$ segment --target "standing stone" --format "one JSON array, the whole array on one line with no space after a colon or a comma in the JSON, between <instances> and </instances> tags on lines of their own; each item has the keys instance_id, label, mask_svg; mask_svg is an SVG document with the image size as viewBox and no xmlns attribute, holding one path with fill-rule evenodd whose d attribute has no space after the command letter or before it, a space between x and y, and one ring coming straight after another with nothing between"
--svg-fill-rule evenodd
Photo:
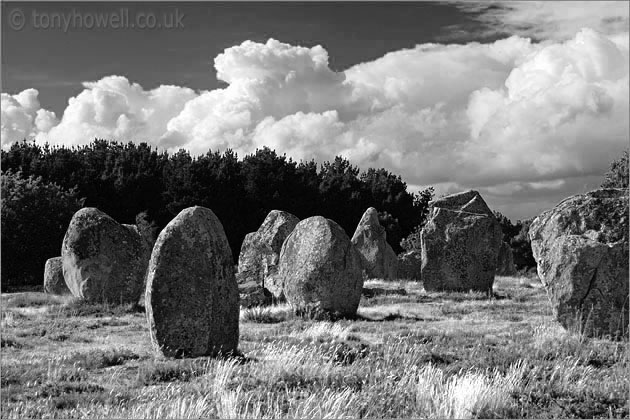
<instances>
[{"instance_id":1,"label":"standing stone","mask_svg":"<svg viewBox=\"0 0 630 420\"><path fill-rule=\"evenodd\" d=\"M222 225L211 209L196 206L182 210L161 232L153 249L149 265L146 288L145 305L152 344L157 351L168 357L193 357L231 353L237 350L239 334L239 294L234 273L232 254Z\"/></svg>"},{"instance_id":2,"label":"standing stone","mask_svg":"<svg viewBox=\"0 0 630 420\"><path fill-rule=\"evenodd\" d=\"M279 257L282 246L285 240L293 230L300 220L297 217L287 212L276 210L272 210L267 216L258 230L254 232L247 234L241 247L241 251L239 257L238 274L237 279L239 283L247 283L253 281L266 288L266 279L278 264Z\"/></svg>"},{"instance_id":3,"label":"standing stone","mask_svg":"<svg viewBox=\"0 0 630 420\"><path fill-rule=\"evenodd\" d=\"M411 250L398 255L398 278L403 279L421 281L422 257L422 252L419 250Z\"/></svg>"},{"instance_id":4,"label":"standing stone","mask_svg":"<svg viewBox=\"0 0 630 420\"><path fill-rule=\"evenodd\" d=\"M509 244L502 241L499 251L497 262L496 274L502 276L510 276L516 274L516 268L513 261L513 255L512 250Z\"/></svg>"},{"instance_id":5,"label":"standing stone","mask_svg":"<svg viewBox=\"0 0 630 420\"><path fill-rule=\"evenodd\" d=\"M145 266L145 271L148 264L152 250L152 245L148 242L145 239L141 234L137 225L129 224L123 224L121 225L130 231L136 238L141 243L142 247L141 254L143 262Z\"/></svg>"},{"instance_id":6,"label":"standing stone","mask_svg":"<svg viewBox=\"0 0 630 420\"><path fill-rule=\"evenodd\" d=\"M396 254L386 240L386 232L385 228L381 226L378 217L378 211L374 208L370 206L363 215L358 225L352 238L352 242L360 255L363 268L366 272L367 278L373 278L389 280L397 279L398 261Z\"/></svg>"},{"instance_id":7,"label":"standing stone","mask_svg":"<svg viewBox=\"0 0 630 420\"><path fill-rule=\"evenodd\" d=\"M286 240L281 251L278 278L287 301L294 309L315 314L325 314L334 317L355 317L361 296L363 281L361 262L359 254L342 228L335 222L320 216L314 216L300 222Z\"/></svg>"},{"instance_id":8,"label":"standing stone","mask_svg":"<svg viewBox=\"0 0 630 420\"><path fill-rule=\"evenodd\" d=\"M421 275L424 287L428 291L479 291L491 294L495 274L498 254L502 235L500 227L492 212L478 192L472 190L465 192L446 196L431 203L428 219L421 233L422 264Z\"/></svg>"},{"instance_id":9,"label":"standing stone","mask_svg":"<svg viewBox=\"0 0 630 420\"><path fill-rule=\"evenodd\" d=\"M74 296L93 302L130 303L138 301L143 289L143 278L146 267L143 255L143 243L136 234L96 208L83 208L74 214L64 237L61 254L64 277L68 287Z\"/></svg>"},{"instance_id":10,"label":"standing stone","mask_svg":"<svg viewBox=\"0 0 630 420\"><path fill-rule=\"evenodd\" d=\"M529 232L534 257L537 262L538 275L546 289L558 321L567 329L575 327L590 336L610 335L614 337L628 331L629 284L628 209L628 189L600 189L584 194L576 195L563 200L554 208L543 213L532 222Z\"/></svg>"},{"instance_id":11,"label":"standing stone","mask_svg":"<svg viewBox=\"0 0 630 420\"><path fill-rule=\"evenodd\" d=\"M71 293L67 286L63 275L62 262L61 257L55 257L47 260L45 264L44 277L44 291L49 294L62 295Z\"/></svg>"},{"instance_id":12,"label":"standing stone","mask_svg":"<svg viewBox=\"0 0 630 420\"><path fill-rule=\"evenodd\" d=\"M150 236L150 233L145 230L141 229L141 226L136 224L122 224L126 228L139 240L142 245L142 263L144 267L142 292L146 287L146 281L148 265L152 251L153 246L156 240ZM138 303L142 306L144 306L145 293L141 293Z\"/></svg>"}]
</instances>

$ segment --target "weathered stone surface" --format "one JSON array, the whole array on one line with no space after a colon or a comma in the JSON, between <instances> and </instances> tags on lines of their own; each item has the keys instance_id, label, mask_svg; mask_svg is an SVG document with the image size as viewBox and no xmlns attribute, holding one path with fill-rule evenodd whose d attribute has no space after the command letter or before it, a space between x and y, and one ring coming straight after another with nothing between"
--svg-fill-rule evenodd
<instances>
[{"instance_id":1,"label":"weathered stone surface","mask_svg":"<svg viewBox=\"0 0 630 420\"><path fill-rule=\"evenodd\" d=\"M272 294L265 288L254 281L250 281L245 283L239 283L238 286L240 298L240 306L244 308L249 308L257 306L269 306L272 302Z\"/></svg>"},{"instance_id":2,"label":"weathered stone surface","mask_svg":"<svg viewBox=\"0 0 630 420\"><path fill-rule=\"evenodd\" d=\"M230 353L236 351L239 337L239 295L233 267L232 254L222 224L210 209L197 206L182 210L161 232L153 249L148 269L145 304L151 339L154 348L166 356L175 357L192 357Z\"/></svg>"},{"instance_id":3,"label":"weathered stone surface","mask_svg":"<svg viewBox=\"0 0 630 420\"><path fill-rule=\"evenodd\" d=\"M61 253L63 273L67 285L74 296L91 301L119 303L138 301L143 289L143 279L146 266L143 257L143 246L139 236L96 208L83 208L75 213L65 234Z\"/></svg>"},{"instance_id":4,"label":"weathered stone surface","mask_svg":"<svg viewBox=\"0 0 630 420\"><path fill-rule=\"evenodd\" d=\"M541 214L533 221L529 231L533 254L537 262L538 275L546 289L558 321L566 328L576 327L591 336L610 335L615 336L628 331L629 274L628 219L628 189L601 189L565 199L554 208Z\"/></svg>"},{"instance_id":5,"label":"weathered stone surface","mask_svg":"<svg viewBox=\"0 0 630 420\"><path fill-rule=\"evenodd\" d=\"M243 275L239 277L249 281L254 280L261 286L266 287L266 280L278 263L280 252L284 241L293 230L299 221L297 217L287 212L276 210L272 210L267 216L258 230L254 232L247 234L242 244L239 259L238 272Z\"/></svg>"},{"instance_id":6,"label":"weathered stone surface","mask_svg":"<svg viewBox=\"0 0 630 420\"><path fill-rule=\"evenodd\" d=\"M422 252L419 250L412 250L398 255L398 278L402 279L406 279L419 281L421 280L422 258Z\"/></svg>"},{"instance_id":7,"label":"weathered stone surface","mask_svg":"<svg viewBox=\"0 0 630 420\"><path fill-rule=\"evenodd\" d=\"M283 302L287 300L284 294L282 277L280 275L278 266L274 266L268 273L265 279L265 288L271 293L273 297L276 302Z\"/></svg>"},{"instance_id":8,"label":"weathered stone surface","mask_svg":"<svg viewBox=\"0 0 630 420\"><path fill-rule=\"evenodd\" d=\"M360 256L343 229L335 222L320 216L316 216L300 221L285 242L281 251L277 277L277 282L283 291L288 303L297 310L346 317L355 316L360 301L363 284L363 277Z\"/></svg>"},{"instance_id":9,"label":"weathered stone surface","mask_svg":"<svg viewBox=\"0 0 630 420\"><path fill-rule=\"evenodd\" d=\"M396 254L386 240L386 229L380 225L376 208L369 207L363 215L359 223L351 240L361 257L362 266L368 278L373 278L389 280L397 279L398 261Z\"/></svg>"},{"instance_id":10,"label":"weathered stone surface","mask_svg":"<svg viewBox=\"0 0 630 420\"><path fill-rule=\"evenodd\" d=\"M497 265L496 274L503 276L508 276L516 274L517 271L513 259L513 254L510 245L502 241L499 250L497 261Z\"/></svg>"},{"instance_id":11,"label":"weathered stone surface","mask_svg":"<svg viewBox=\"0 0 630 420\"><path fill-rule=\"evenodd\" d=\"M62 295L71 293L67 285L63 276L62 261L61 257L55 257L47 260L45 264L44 275L44 291L49 294Z\"/></svg>"},{"instance_id":12,"label":"weathered stone surface","mask_svg":"<svg viewBox=\"0 0 630 420\"><path fill-rule=\"evenodd\" d=\"M140 226L132 224L123 224L122 226L129 230L133 235L135 235L142 245L142 254L141 252L142 263L144 267L143 282L142 291L144 292L146 286L146 282L148 265L150 258L155 239L150 236L150 233L141 229ZM144 306L145 293L141 293L138 303L142 306Z\"/></svg>"},{"instance_id":13,"label":"weathered stone surface","mask_svg":"<svg viewBox=\"0 0 630 420\"><path fill-rule=\"evenodd\" d=\"M147 237L142 235L142 233L137 225L133 224L122 224L122 226L129 230L140 242L142 246L142 257L144 262L145 260L148 267L148 262L150 257L155 240L151 240L151 239Z\"/></svg>"},{"instance_id":14,"label":"weathered stone surface","mask_svg":"<svg viewBox=\"0 0 630 420\"><path fill-rule=\"evenodd\" d=\"M422 266L421 276L425 290L458 291L467 291L471 290L491 293L495 274L498 254L502 236L500 227L492 212L478 192L473 190L444 197L431 203L427 222L421 233Z\"/></svg>"}]
</instances>

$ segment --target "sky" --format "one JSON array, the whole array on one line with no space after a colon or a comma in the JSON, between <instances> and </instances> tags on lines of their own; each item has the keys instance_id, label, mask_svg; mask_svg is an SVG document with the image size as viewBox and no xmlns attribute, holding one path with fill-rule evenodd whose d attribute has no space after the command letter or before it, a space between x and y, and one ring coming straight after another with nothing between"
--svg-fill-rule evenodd
<instances>
[{"instance_id":1,"label":"sky","mask_svg":"<svg viewBox=\"0 0 630 420\"><path fill-rule=\"evenodd\" d=\"M629 145L629 2L469 2L363 3L359 2L253 3L148 3L33 3L2 2L2 148L25 138L41 143L68 145L88 144L95 138L149 143L161 150L187 149L194 155L230 148L242 156L267 146L298 161L314 159L322 163L340 154L362 169L383 167L402 177L412 191L433 185L438 196L470 189L479 190L490 206L514 220L534 217L566 197L597 188L610 163Z\"/></svg>"}]
</instances>

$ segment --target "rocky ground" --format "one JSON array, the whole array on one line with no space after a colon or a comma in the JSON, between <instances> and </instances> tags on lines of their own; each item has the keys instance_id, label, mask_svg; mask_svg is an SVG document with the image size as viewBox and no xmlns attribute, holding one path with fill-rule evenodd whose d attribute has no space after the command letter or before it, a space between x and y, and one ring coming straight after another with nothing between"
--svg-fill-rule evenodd
<instances>
[{"instance_id":1,"label":"rocky ground","mask_svg":"<svg viewBox=\"0 0 630 420\"><path fill-rule=\"evenodd\" d=\"M554 321L545 292L534 279L498 276L491 299L480 293L426 293L420 283L367 281L356 319L331 323L295 317L286 306L241 310L239 357L220 359L203 358L174 360L156 358L151 347L144 311L136 306L81 305L70 297L56 297L34 292L2 294L1 418L109 418L212 418L275 417L298 418L390 418L394 417L481 418L629 418L630 379L628 342L586 338L577 331L567 333Z\"/></svg>"}]
</instances>

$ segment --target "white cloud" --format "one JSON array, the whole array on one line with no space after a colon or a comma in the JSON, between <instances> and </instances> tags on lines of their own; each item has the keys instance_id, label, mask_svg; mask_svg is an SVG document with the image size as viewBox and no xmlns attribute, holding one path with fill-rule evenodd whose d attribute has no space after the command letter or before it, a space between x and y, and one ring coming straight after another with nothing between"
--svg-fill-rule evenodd
<instances>
[{"instance_id":1,"label":"white cloud","mask_svg":"<svg viewBox=\"0 0 630 420\"><path fill-rule=\"evenodd\" d=\"M48 140L54 144L86 144L92 141L95 137L116 140L153 141L161 136L166 130L167 123L181 111L185 104L197 96L192 89L174 86L162 86L146 92L137 82L132 84L123 76L108 76L96 82L85 82L83 91L75 97L71 98L59 124L38 136L39 140Z\"/></svg>"},{"instance_id":2,"label":"white cloud","mask_svg":"<svg viewBox=\"0 0 630 420\"><path fill-rule=\"evenodd\" d=\"M592 176L604 173L610 160L628 144L628 33L606 36L586 28L567 41L538 43L516 36L489 44L446 45L428 44L388 54L376 60L351 67L342 73L329 69L327 52L320 45L311 48L292 46L272 39L264 44L248 41L226 50L214 59L218 77L228 83L227 88L198 92L183 87L164 86L148 91L118 75L83 84L85 89L70 101L60 122L38 106L36 91L2 96L2 135L13 139L26 135L36 135L38 140L71 144L89 143L94 137L149 142L172 151L183 147L195 154L230 147L242 155L266 145L297 159L331 159L340 153L362 167L383 167L400 174L410 185L436 185L440 193L474 187L484 191L498 207L520 198L574 193L578 187L592 184Z\"/></svg>"},{"instance_id":3,"label":"white cloud","mask_svg":"<svg viewBox=\"0 0 630 420\"><path fill-rule=\"evenodd\" d=\"M35 89L27 89L15 95L11 95L4 93L1 94L1 130L2 146L5 147L16 141L20 141L24 139L32 139L38 132L46 132L58 122L54 113L40 108L40 104L38 98L39 92Z\"/></svg>"},{"instance_id":4,"label":"white cloud","mask_svg":"<svg viewBox=\"0 0 630 420\"><path fill-rule=\"evenodd\" d=\"M628 1L528 1L494 1L472 2L457 2L453 4L466 11L478 13L478 19L487 24L490 32L512 34L544 40L568 40L584 27L588 27L607 35L612 35L629 32L629 10Z\"/></svg>"},{"instance_id":5,"label":"white cloud","mask_svg":"<svg viewBox=\"0 0 630 420\"><path fill-rule=\"evenodd\" d=\"M360 106L352 97L352 88L345 80L345 74L333 72L328 66L328 53L320 46L309 48L293 46L271 39L265 44L247 41L238 46L229 48L215 58L216 77L230 84L227 88L203 93L188 103L180 114L169 122L168 129L162 140L164 145L187 147L196 153L210 149L230 147L241 153L249 152L255 142L252 135L264 136L256 127L260 123L269 124L270 119L279 120L292 115L294 121L304 115L309 120L315 118L309 114L336 110L340 116L356 115Z\"/></svg>"}]
</instances>

